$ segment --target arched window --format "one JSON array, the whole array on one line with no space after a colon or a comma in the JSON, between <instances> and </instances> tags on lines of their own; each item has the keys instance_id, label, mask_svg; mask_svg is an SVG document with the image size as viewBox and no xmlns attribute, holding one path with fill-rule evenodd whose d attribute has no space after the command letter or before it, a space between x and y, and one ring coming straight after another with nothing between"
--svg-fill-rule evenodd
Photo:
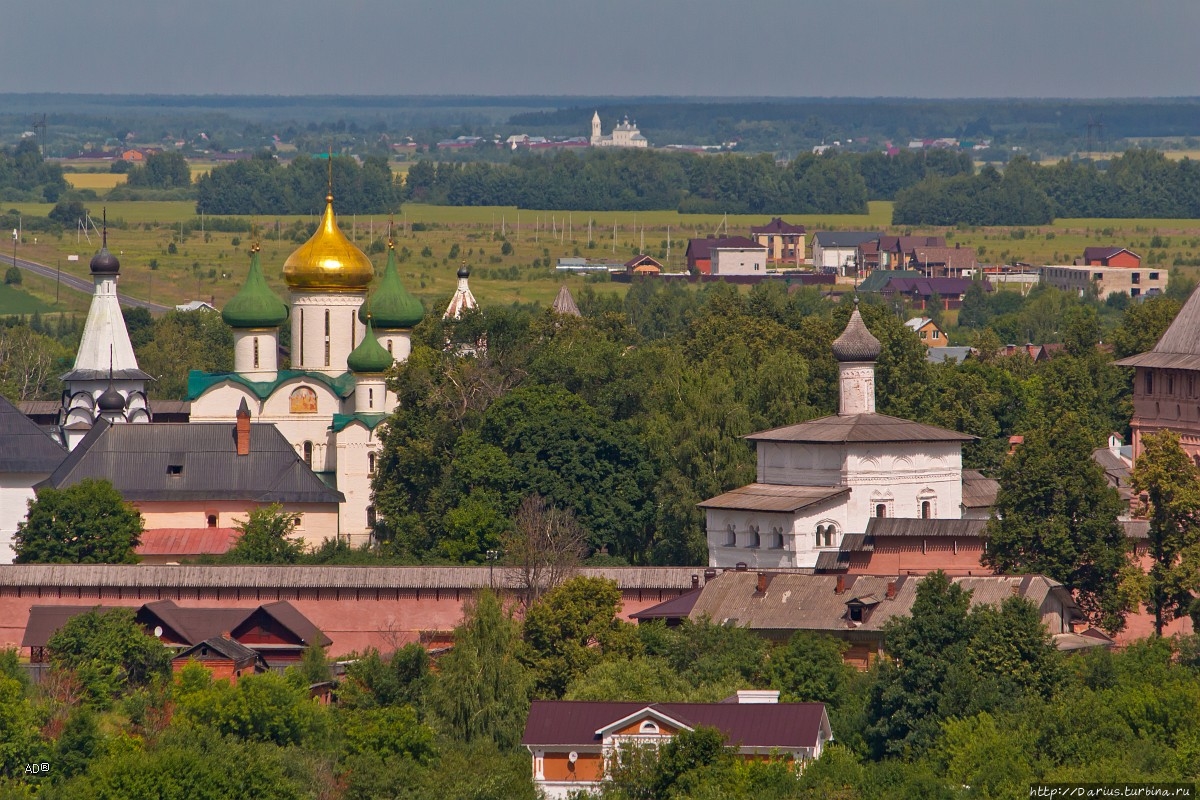
<instances>
[{"instance_id":1,"label":"arched window","mask_svg":"<svg viewBox=\"0 0 1200 800\"><path fill-rule=\"evenodd\" d=\"M372 452L373 453L368 453L368 470L369 474L374 474L376 469L376 454Z\"/></svg>"},{"instance_id":2,"label":"arched window","mask_svg":"<svg viewBox=\"0 0 1200 800\"><path fill-rule=\"evenodd\" d=\"M833 537L835 529L834 525L826 525L824 532L824 545L830 548L833 544Z\"/></svg>"},{"instance_id":3,"label":"arched window","mask_svg":"<svg viewBox=\"0 0 1200 800\"><path fill-rule=\"evenodd\" d=\"M217 515L213 514L209 514L207 517L207 528L216 528L218 524L218 519Z\"/></svg>"},{"instance_id":4,"label":"arched window","mask_svg":"<svg viewBox=\"0 0 1200 800\"><path fill-rule=\"evenodd\" d=\"M390 356L393 354L393 341L390 337L387 341L387 345L386 348Z\"/></svg>"},{"instance_id":5,"label":"arched window","mask_svg":"<svg viewBox=\"0 0 1200 800\"><path fill-rule=\"evenodd\" d=\"M639 733L644 734L659 734L660 732L659 726L655 722L647 720L641 723Z\"/></svg>"},{"instance_id":6,"label":"arched window","mask_svg":"<svg viewBox=\"0 0 1200 800\"><path fill-rule=\"evenodd\" d=\"M725 545L731 547L736 545L736 527L732 524L728 524L726 530L725 541Z\"/></svg>"},{"instance_id":7,"label":"arched window","mask_svg":"<svg viewBox=\"0 0 1200 800\"><path fill-rule=\"evenodd\" d=\"M823 533L824 529L823 526L817 525L815 533L815 547L819 547L822 545L823 537Z\"/></svg>"},{"instance_id":8,"label":"arched window","mask_svg":"<svg viewBox=\"0 0 1200 800\"><path fill-rule=\"evenodd\" d=\"M887 508L885 503L878 503L875 508L875 516L878 518L882 518L886 517Z\"/></svg>"},{"instance_id":9,"label":"arched window","mask_svg":"<svg viewBox=\"0 0 1200 800\"><path fill-rule=\"evenodd\" d=\"M376 524L376 513L373 506L368 506L366 510L366 523L368 528L374 528Z\"/></svg>"},{"instance_id":10,"label":"arched window","mask_svg":"<svg viewBox=\"0 0 1200 800\"><path fill-rule=\"evenodd\" d=\"M780 527L773 527L770 534L768 545L770 549L783 549L783 529Z\"/></svg>"},{"instance_id":11,"label":"arched window","mask_svg":"<svg viewBox=\"0 0 1200 800\"><path fill-rule=\"evenodd\" d=\"M260 365L259 337L255 336L253 339L253 368L258 369Z\"/></svg>"},{"instance_id":12,"label":"arched window","mask_svg":"<svg viewBox=\"0 0 1200 800\"><path fill-rule=\"evenodd\" d=\"M306 464L311 468L313 463L313 444L310 440L303 443L303 458Z\"/></svg>"},{"instance_id":13,"label":"arched window","mask_svg":"<svg viewBox=\"0 0 1200 800\"><path fill-rule=\"evenodd\" d=\"M373 388L368 387L368 408L374 408L373 399Z\"/></svg>"},{"instance_id":14,"label":"arched window","mask_svg":"<svg viewBox=\"0 0 1200 800\"><path fill-rule=\"evenodd\" d=\"M758 548L760 545L759 526L749 526L749 541L746 547L753 548Z\"/></svg>"},{"instance_id":15,"label":"arched window","mask_svg":"<svg viewBox=\"0 0 1200 800\"><path fill-rule=\"evenodd\" d=\"M931 503L928 499L921 502L921 519L930 519L932 515Z\"/></svg>"}]
</instances>

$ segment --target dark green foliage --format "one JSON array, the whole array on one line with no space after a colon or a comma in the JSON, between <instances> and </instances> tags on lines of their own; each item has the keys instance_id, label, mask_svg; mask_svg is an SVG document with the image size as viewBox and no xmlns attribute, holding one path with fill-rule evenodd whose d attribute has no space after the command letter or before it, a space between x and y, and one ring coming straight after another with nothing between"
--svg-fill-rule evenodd
<instances>
[{"instance_id":1,"label":"dark green foliage","mask_svg":"<svg viewBox=\"0 0 1200 800\"><path fill-rule=\"evenodd\" d=\"M425 707L427 695L433 682L428 653L419 643L411 643L397 650L385 659L374 649L348 665L339 688L339 701L343 707L410 706L421 712Z\"/></svg>"},{"instance_id":2,"label":"dark green foliage","mask_svg":"<svg viewBox=\"0 0 1200 800\"><path fill-rule=\"evenodd\" d=\"M69 670L75 673L91 701L102 707L122 693L168 675L170 661L169 651L154 637L146 633L136 621L134 610L127 608L102 610L97 609L71 618L51 636L47 644L51 663L56 669Z\"/></svg>"},{"instance_id":3,"label":"dark green foliage","mask_svg":"<svg viewBox=\"0 0 1200 800\"><path fill-rule=\"evenodd\" d=\"M192 369L209 372L220 372L232 370L233 334L218 313L170 311L153 321L153 327L138 325L138 335L131 331L131 340L134 345L139 363L144 370L157 378L147 386L152 398L181 399L187 398L187 374ZM136 311L126 309L127 318L136 319Z\"/></svg>"},{"instance_id":4,"label":"dark green foliage","mask_svg":"<svg viewBox=\"0 0 1200 800\"><path fill-rule=\"evenodd\" d=\"M44 160L37 142L31 139L24 139L14 147L0 149L0 191L6 199L14 201L45 202L56 203L60 194L68 190L69 186L64 178L61 166Z\"/></svg>"},{"instance_id":5,"label":"dark green foliage","mask_svg":"<svg viewBox=\"0 0 1200 800\"><path fill-rule=\"evenodd\" d=\"M190 169L184 156L178 152L161 152L148 155L143 165L134 166L128 170L126 185L137 188L164 189L190 188L192 182Z\"/></svg>"},{"instance_id":6,"label":"dark green foliage","mask_svg":"<svg viewBox=\"0 0 1200 800\"><path fill-rule=\"evenodd\" d=\"M296 515L283 509L282 505L277 503L252 509L246 520L234 524L240 535L236 543L222 559L229 563L274 564L291 564L298 560L304 549L302 538L295 535Z\"/></svg>"},{"instance_id":7,"label":"dark green foliage","mask_svg":"<svg viewBox=\"0 0 1200 800\"><path fill-rule=\"evenodd\" d=\"M271 672L242 676L235 685L219 680L213 680L207 670L192 662L184 668L176 695L176 708L180 721L244 741L272 743L281 746L315 743L322 736L328 723L325 717L310 699L307 684Z\"/></svg>"},{"instance_id":8,"label":"dark green foliage","mask_svg":"<svg viewBox=\"0 0 1200 800\"><path fill-rule=\"evenodd\" d=\"M301 155L284 167L268 153L259 153L251 160L239 161L214 169L196 181L197 213L224 215L265 214L320 214L328 188L328 161ZM338 214L376 214L394 212L399 206L399 192L384 156L368 156L360 167L354 159L339 156L332 159L333 187Z\"/></svg>"},{"instance_id":9,"label":"dark green foliage","mask_svg":"<svg viewBox=\"0 0 1200 800\"><path fill-rule=\"evenodd\" d=\"M19 286L23 280L22 272L20 268L16 266L11 266L6 269L4 276L4 283L7 285L12 285Z\"/></svg>"},{"instance_id":10,"label":"dark green foliage","mask_svg":"<svg viewBox=\"0 0 1200 800\"><path fill-rule=\"evenodd\" d=\"M770 654L769 678L772 688L780 690L780 702L819 702L836 704L852 677L853 669L843 661L843 654L848 647L844 641L828 636L799 631L784 644L777 647Z\"/></svg>"},{"instance_id":11,"label":"dark green foliage","mask_svg":"<svg viewBox=\"0 0 1200 800\"><path fill-rule=\"evenodd\" d=\"M15 563L99 563L130 564L139 561L134 549L139 542L143 527L141 514L125 501L109 481L89 479L63 489L44 488L30 504L26 521L19 523L14 539Z\"/></svg>"},{"instance_id":12,"label":"dark green foliage","mask_svg":"<svg viewBox=\"0 0 1200 800\"><path fill-rule=\"evenodd\" d=\"M1113 631L1123 627L1124 603L1119 593L1118 576L1125 564L1125 536L1116 519L1121 507L1116 490L1107 485L1102 469L1090 456L1099 439L1082 426L1077 416L1069 411L1051 419L1048 408L1047 424L1026 434L1024 443L999 471L1000 490L996 503L997 516L989 522L989 547L985 557L987 563L1002 572L1017 574L1042 574L1062 582L1077 593L1078 602L1093 621ZM1060 402L1049 408L1060 409L1074 407Z\"/></svg>"}]
</instances>

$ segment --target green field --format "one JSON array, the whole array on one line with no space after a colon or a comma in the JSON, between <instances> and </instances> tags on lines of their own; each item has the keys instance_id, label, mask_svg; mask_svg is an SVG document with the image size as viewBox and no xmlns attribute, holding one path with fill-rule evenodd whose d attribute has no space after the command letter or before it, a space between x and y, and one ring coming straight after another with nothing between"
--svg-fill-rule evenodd
<instances>
[{"instance_id":1,"label":"green field","mask_svg":"<svg viewBox=\"0 0 1200 800\"><path fill-rule=\"evenodd\" d=\"M12 286L0 283L0 316L21 315L26 315L40 312L44 313L51 310L52 306L26 292ZM0 261L0 269L4 268Z\"/></svg>"},{"instance_id":2,"label":"green field","mask_svg":"<svg viewBox=\"0 0 1200 800\"><path fill-rule=\"evenodd\" d=\"M564 280L576 292L587 279L557 276L552 266L560 256L623 261L643 251L667 262L668 270L683 270L687 238L712 234L747 234L750 225L766 223L770 215L699 215L670 212L551 212L501 207L452 207L409 204L394 218L396 247L403 256L400 273L408 288L434 310L452 294L460 261L472 266L472 289L482 303L537 302L548 305ZM110 247L122 259L121 291L169 305L200 298L222 304L238 290L248 270L250 235L197 231L180 240L180 222L199 222L190 201L123 201L108 204ZM983 262L1071 263L1088 245L1119 245L1134 249L1148 265L1169 269L1175 261L1200 263L1200 220L1098 219L1063 219L1052 225L1028 227L911 228L890 226L892 203L872 202L867 215L784 215L787 220L805 225L811 233L824 229L864 229L905 234L943 234L951 246L972 247ZM27 231L19 254L86 277L89 257L100 245L94 232L89 242L76 232L35 238ZM343 230L364 250L387 236L388 216L339 216ZM262 261L269 282L282 294L281 264L300 243L287 238L275 239L263 235ZM280 216L254 219L264 232L285 231L294 221L316 222L315 216ZM54 282L30 279L23 288L42 300L54 300ZM49 204L12 204L24 214L46 214ZM626 285L605 283L595 288L623 294ZM86 297L72 294L63 303L86 303ZM371 256L380 269L387 256L379 251ZM103 203L88 204L96 222ZM501 234L513 251L503 254Z\"/></svg>"}]
</instances>

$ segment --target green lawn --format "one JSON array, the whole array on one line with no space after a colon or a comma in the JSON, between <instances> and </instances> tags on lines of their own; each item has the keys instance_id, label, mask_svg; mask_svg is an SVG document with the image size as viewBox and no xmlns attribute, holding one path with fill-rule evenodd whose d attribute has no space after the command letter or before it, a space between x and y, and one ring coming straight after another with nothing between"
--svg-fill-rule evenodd
<instances>
[{"instance_id":1,"label":"green lawn","mask_svg":"<svg viewBox=\"0 0 1200 800\"><path fill-rule=\"evenodd\" d=\"M51 310L52 306L25 292L10 285L0 283L0 316L25 315Z\"/></svg>"}]
</instances>

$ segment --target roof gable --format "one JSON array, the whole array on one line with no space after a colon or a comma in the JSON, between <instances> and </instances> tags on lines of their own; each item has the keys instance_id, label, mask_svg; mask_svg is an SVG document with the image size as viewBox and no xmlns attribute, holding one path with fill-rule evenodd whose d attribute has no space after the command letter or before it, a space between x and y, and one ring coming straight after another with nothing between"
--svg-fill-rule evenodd
<instances>
[{"instance_id":1,"label":"roof gable","mask_svg":"<svg viewBox=\"0 0 1200 800\"><path fill-rule=\"evenodd\" d=\"M68 452L35 423L4 397L0 396L0 473L51 473L67 458Z\"/></svg>"}]
</instances>

